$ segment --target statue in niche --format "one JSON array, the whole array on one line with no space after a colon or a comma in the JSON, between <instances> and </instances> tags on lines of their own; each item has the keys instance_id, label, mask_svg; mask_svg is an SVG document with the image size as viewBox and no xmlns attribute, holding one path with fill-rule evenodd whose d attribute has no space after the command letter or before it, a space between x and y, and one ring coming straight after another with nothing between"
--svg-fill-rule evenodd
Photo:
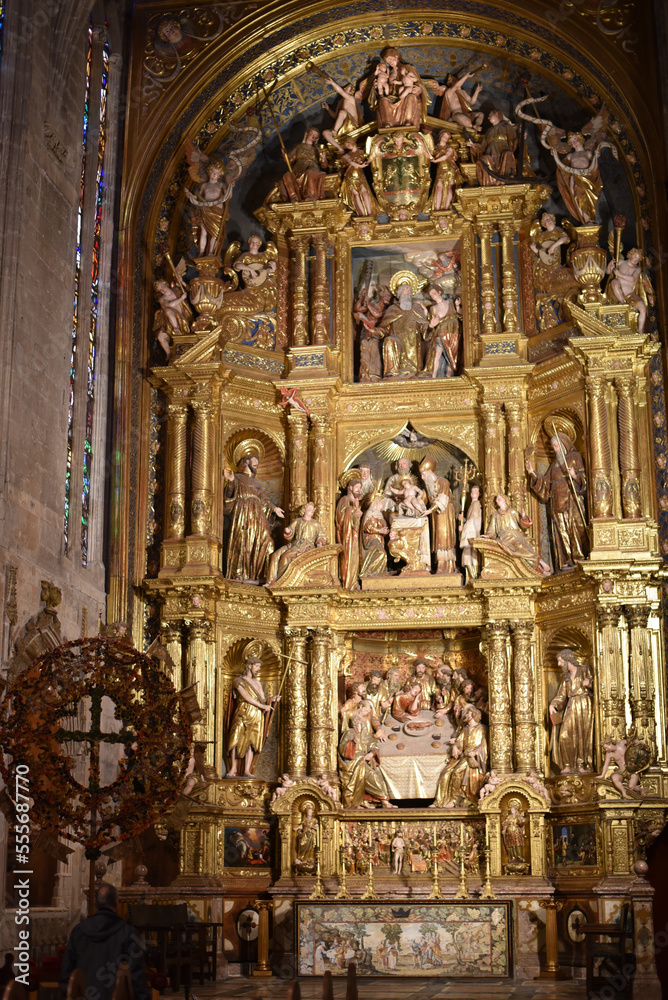
<instances>
[{"instance_id":1,"label":"statue in niche","mask_svg":"<svg viewBox=\"0 0 668 1000\"><path fill-rule=\"evenodd\" d=\"M526 814L521 808L521 801L517 798L512 798L508 803L508 811L501 825L501 831L509 862L521 864L525 863L524 850L526 839L525 829L526 825Z\"/></svg>"},{"instance_id":2,"label":"statue in niche","mask_svg":"<svg viewBox=\"0 0 668 1000\"><path fill-rule=\"evenodd\" d=\"M419 128L426 115L428 99L426 87L415 67L404 61L399 50L391 47L382 51L379 65L362 83L359 91L360 97L368 97L369 106L376 111L376 120L379 128L409 126ZM428 81L430 88L440 92L440 87L432 81Z\"/></svg>"},{"instance_id":3,"label":"statue in niche","mask_svg":"<svg viewBox=\"0 0 668 1000\"><path fill-rule=\"evenodd\" d=\"M266 586L271 586L280 578L294 559L303 554L327 543L327 539L323 534L319 523L315 518L315 504L307 502L299 509L299 516L284 529L283 536L287 543L272 554L269 558Z\"/></svg>"},{"instance_id":4,"label":"statue in niche","mask_svg":"<svg viewBox=\"0 0 668 1000\"><path fill-rule=\"evenodd\" d=\"M357 325L360 347L359 382L371 382L380 381L382 377L382 364L380 343L383 337L383 333L377 326L392 298L392 294L387 286L381 287L373 297L369 297L368 285L364 285L354 306L353 315Z\"/></svg>"},{"instance_id":5,"label":"statue in niche","mask_svg":"<svg viewBox=\"0 0 668 1000\"><path fill-rule=\"evenodd\" d=\"M246 658L242 674L233 681L228 703L227 751L230 757L230 766L226 777L251 777L255 758L262 750L267 734L273 706L280 700L280 695L266 697L260 678L261 660L253 655ZM243 773L238 771L243 765Z\"/></svg>"},{"instance_id":6,"label":"statue in niche","mask_svg":"<svg viewBox=\"0 0 668 1000\"><path fill-rule=\"evenodd\" d=\"M530 247L535 256L533 267L534 284L536 291L536 316L540 330L552 328L566 319L562 303L567 300L574 300L579 292L579 286L570 269L561 264L561 247L571 241L564 229L556 225L555 216L547 212L542 214L540 222L534 221L530 231L531 238Z\"/></svg>"},{"instance_id":7,"label":"statue in niche","mask_svg":"<svg viewBox=\"0 0 668 1000\"><path fill-rule=\"evenodd\" d=\"M193 319L193 313L188 302L188 290L182 285L176 286L170 285L166 280L161 279L154 281L154 289L159 306L154 315L153 331L168 360L171 353L171 340L174 335L184 336L190 334L190 325Z\"/></svg>"},{"instance_id":8,"label":"statue in niche","mask_svg":"<svg viewBox=\"0 0 668 1000\"><path fill-rule=\"evenodd\" d=\"M432 508L431 519L432 523L431 546L437 562L437 574L451 574L456 572L456 519L450 483L448 479L436 475L436 461L428 455L423 460L419 468Z\"/></svg>"},{"instance_id":9,"label":"statue in niche","mask_svg":"<svg viewBox=\"0 0 668 1000\"><path fill-rule=\"evenodd\" d=\"M461 341L461 298L445 298L440 288L434 286L429 289L428 294L433 304L429 309L428 332L428 348L423 375L433 378L443 377L450 378L457 374Z\"/></svg>"},{"instance_id":10,"label":"statue in niche","mask_svg":"<svg viewBox=\"0 0 668 1000\"><path fill-rule=\"evenodd\" d=\"M341 780L343 805L347 808L355 807L374 808L378 804L387 809L396 807L389 801L389 791L382 774L378 769L379 761L375 739L363 731L364 719L359 713L354 713L350 721L350 727L342 735L338 750L339 775Z\"/></svg>"},{"instance_id":11,"label":"statue in niche","mask_svg":"<svg viewBox=\"0 0 668 1000\"><path fill-rule=\"evenodd\" d=\"M319 131L314 128L307 128L303 140L289 153L290 168L282 177L278 185L279 199L284 202L297 202L309 200L322 200L325 196L325 183L327 160L324 152L319 151L317 146Z\"/></svg>"},{"instance_id":12,"label":"statue in niche","mask_svg":"<svg viewBox=\"0 0 668 1000\"><path fill-rule=\"evenodd\" d=\"M389 530L384 513L386 503L383 493L373 496L370 504L362 518L361 525L360 554L360 577L387 575L387 563L386 542Z\"/></svg>"},{"instance_id":13,"label":"statue in niche","mask_svg":"<svg viewBox=\"0 0 668 1000\"><path fill-rule=\"evenodd\" d=\"M572 649L563 648L557 656L557 665L562 671L562 679L558 690L549 707L549 713L552 726L552 758L562 774L587 773L593 770L593 680L590 668L580 663Z\"/></svg>"},{"instance_id":14,"label":"statue in niche","mask_svg":"<svg viewBox=\"0 0 668 1000\"><path fill-rule=\"evenodd\" d=\"M474 77L474 72L470 71L459 76L455 74L448 74L444 85L441 90L442 96L438 117L443 121L451 121L465 128L480 132L484 116L483 112L473 110L478 102L482 87L482 83L477 83L472 94L468 94L463 88L465 83ZM487 69L487 64L483 63L480 69Z\"/></svg>"},{"instance_id":15,"label":"statue in niche","mask_svg":"<svg viewBox=\"0 0 668 1000\"><path fill-rule=\"evenodd\" d=\"M357 91L352 83L341 86L329 76L324 76L325 82L341 97L335 111L325 102L321 102L321 108L330 114L334 121L333 128L323 130L323 137L334 146L341 149L337 141L337 137L344 136L358 128L363 122L358 101L362 98L361 92Z\"/></svg>"},{"instance_id":16,"label":"statue in niche","mask_svg":"<svg viewBox=\"0 0 668 1000\"><path fill-rule=\"evenodd\" d=\"M227 154L232 166L227 166L221 158L217 156L211 159L190 141L186 141L186 156L189 166L189 176L200 185L196 193L184 188L186 196L195 209L192 220L194 241L197 245L199 256L218 255L222 249L229 202L235 184L249 160L249 155L262 139L261 130L254 126L236 126L232 129L238 133L246 133L251 137L245 144Z\"/></svg>"},{"instance_id":17,"label":"statue in niche","mask_svg":"<svg viewBox=\"0 0 668 1000\"><path fill-rule=\"evenodd\" d=\"M497 509L491 513L484 535L497 541L508 554L522 558L531 569L544 575L551 575L551 570L549 566L539 555L524 533L533 523L524 511L520 514L510 506L509 498L503 494L499 494L495 499Z\"/></svg>"},{"instance_id":18,"label":"statue in niche","mask_svg":"<svg viewBox=\"0 0 668 1000\"><path fill-rule=\"evenodd\" d=\"M479 573L479 556L474 547L470 544L472 539L480 536L482 529L482 505L480 499L480 488L476 485L470 485L470 503L465 517L463 510L459 515L459 543L462 553L462 566L465 572L467 584L477 578Z\"/></svg>"},{"instance_id":19,"label":"statue in niche","mask_svg":"<svg viewBox=\"0 0 668 1000\"><path fill-rule=\"evenodd\" d=\"M294 868L298 871L305 873L314 873L316 866L316 854L318 846L318 836L319 822L315 814L315 805L310 799L301 804L301 821L295 828L295 855Z\"/></svg>"},{"instance_id":20,"label":"statue in niche","mask_svg":"<svg viewBox=\"0 0 668 1000\"><path fill-rule=\"evenodd\" d=\"M459 167L459 158L457 150L451 143L450 133L446 130L442 130L432 156L432 162L437 164L437 171L432 194L432 207L435 212L450 209L454 196L456 187L465 185L465 180Z\"/></svg>"},{"instance_id":21,"label":"statue in niche","mask_svg":"<svg viewBox=\"0 0 668 1000\"><path fill-rule=\"evenodd\" d=\"M336 522L337 540L343 547L340 557L340 577L343 588L347 590L356 590L360 587L358 578L360 561L359 531L362 514L361 503L362 489L360 480L352 479L348 484L344 496L338 501L335 518Z\"/></svg>"},{"instance_id":22,"label":"statue in niche","mask_svg":"<svg viewBox=\"0 0 668 1000\"><path fill-rule=\"evenodd\" d=\"M281 519L285 516L283 510L270 502L265 487L257 478L261 445L248 442L235 450L235 459L238 455L236 474L225 468L224 508L231 513L231 524L228 535L226 579L256 584L265 567L266 561L273 551L273 543L268 516L272 512Z\"/></svg>"},{"instance_id":23,"label":"statue in niche","mask_svg":"<svg viewBox=\"0 0 668 1000\"><path fill-rule=\"evenodd\" d=\"M613 303L628 304L638 315L638 334L645 333L648 306L654 304L654 293L651 283L642 269L643 256L639 249L634 248L627 252L624 261L612 260L607 267L607 273L613 275L606 288L608 300Z\"/></svg>"},{"instance_id":24,"label":"statue in niche","mask_svg":"<svg viewBox=\"0 0 668 1000\"><path fill-rule=\"evenodd\" d=\"M423 305L414 301L422 282L413 272L407 270L395 273L390 280L390 290L397 300L388 306L378 325L384 336L382 348L383 362L383 378L415 378L422 369L422 352L421 345L423 333L427 327L427 314Z\"/></svg>"},{"instance_id":25,"label":"statue in niche","mask_svg":"<svg viewBox=\"0 0 668 1000\"><path fill-rule=\"evenodd\" d=\"M553 427L550 442L556 457L544 475L537 475L530 460L526 460L526 470L529 475L529 487L540 500L547 503L551 535L557 573L574 567L577 561L585 559L589 551L589 545L585 514L586 492L586 476L582 456L576 449L571 438L565 433L559 432Z\"/></svg>"},{"instance_id":26,"label":"statue in niche","mask_svg":"<svg viewBox=\"0 0 668 1000\"><path fill-rule=\"evenodd\" d=\"M439 777L435 799L430 807L453 808L477 803L479 794L485 782L488 754L487 727L482 724L480 711L472 705L468 705L462 714L463 727L452 742L452 756Z\"/></svg>"},{"instance_id":27,"label":"statue in niche","mask_svg":"<svg viewBox=\"0 0 668 1000\"><path fill-rule=\"evenodd\" d=\"M480 186L494 186L501 185L515 177L517 168L516 155L518 144L518 136L517 129L500 109L494 109L487 114L490 126L479 140L467 139L467 145L470 149L472 161L477 164L477 178Z\"/></svg>"},{"instance_id":28,"label":"statue in niche","mask_svg":"<svg viewBox=\"0 0 668 1000\"><path fill-rule=\"evenodd\" d=\"M382 212L379 206L364 173L364 168L370 165L363 152L359 147L355 139L351 137L345 137L341 142L330 140L340 152L340 163L343 169L339 194L344 203L358 215L364 217L376 216Z\"/></svg>"},{"instance_id":29,"label":"statue in niche","mask_svg":"<svg viewBox=\"0 0 668 1000\"><path fill-rule=\"evenodd\" d=\"M219 315L219 321L226 342L243 343L263 349L274 349L275 343L277 291L276 272L278 251L274 243L268 242L263 252L261 236L254 234L248 238L248 251L239 254L240 246L238 242L230 244L225 255L225 274L234 274L233 290L238 284L237 272L242 276L245 285L243 289L225 291Z\"/></svg>"},{"instance_id":30,"label":"statue in niche","mask_svg":"<svg viewBox=\"0 0 668 1000\"><path fill-rule=\"evenodd\" d=\"M578 132L568 132L555 126L553 122L526 114L522 109L529 104L534 105L548 99L546 95L535 99L527 99L517 104L515 111L519 118L538 125L542 147L550 151L557 167L557 181L559 190L567 210L580 225L590 225L596 222L596 211L603 187L598 162L603 148L610 149L614 157L618 158L617 149L607 138L609 114L605 106Z\"/></svg>"},{"instance_id":31,"label":"statue in niche","mask_svg":"<svg viewBox=\"0 0 668 1000\"><path fill-rule=\"evenodd\" d=\"M400 829L393 836L391 843L392 870L394 875L401 875L403 870L405 851L405 840Z\"/></svg>"}]
</instances>

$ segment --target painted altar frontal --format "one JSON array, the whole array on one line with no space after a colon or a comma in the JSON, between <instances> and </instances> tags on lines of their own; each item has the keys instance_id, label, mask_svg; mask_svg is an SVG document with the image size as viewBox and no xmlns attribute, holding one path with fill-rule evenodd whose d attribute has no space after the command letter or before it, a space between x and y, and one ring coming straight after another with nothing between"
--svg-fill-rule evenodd
<instances>
[{"instance_id":1,"label":"painted altar frontal","mask_svg":"<svg viewBox=\"0 0 668 1000\"><path fill-rule=\"evenodd\" d=\"M511 903L505 900L483 903L449 902L408 905L395 902L355 902L326 904L302 903L295 904L295 922L297 938L297 974L301 976L322 975L328 971L335 975L346 975L349 962L356 962L357 975L368 976L424 977L431 976L482 979L512 976L511 937Z\"/></svg>"}]
</instances>

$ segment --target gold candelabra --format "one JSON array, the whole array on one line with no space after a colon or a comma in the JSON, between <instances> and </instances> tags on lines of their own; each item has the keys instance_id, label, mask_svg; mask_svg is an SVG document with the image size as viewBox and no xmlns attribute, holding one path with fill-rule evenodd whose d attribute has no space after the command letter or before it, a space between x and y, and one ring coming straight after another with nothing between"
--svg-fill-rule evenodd
<instances>
[{"instance_id":1,"label":"gold candelabra","mask_svg":"<svg viewBox=\"0 0 668 1000\"><path fill-rule=\"evenodd\" d=\"M373 865L371 857L369 861L368 879L366 888L361 897L362 900L374 900L379 898L374 889L373 872Z\"/></svg>"},{"instance_id":2,"label":"gold candelabra","mask_svg":"<svg viewBox=\"0 0 668 1000\"><path fill-rule=\"evenodd\" d=\"M431 852L432 868L432 885L431 890L427 898L430 899L443 899L444 897L440 887L439 881L437 855L437 849L434 847Z\"/></svg>"},{"instance_id":3,"label":"gold candelabra","mask_svg":"<svg viewBox=\"0 0 668 1000\"><path fill-rule=\"evenodd\" d=\"M471 897L467 887L465 864L468 852L464 842L464 828L463 821L460 825L460 847L456 853L460 866L459 884L455 899L467 899Z\"/></svg>"},{"instance_id":4,"label":"gold candelabra","mask_svg":"<svg viewBox=\"0 0 668 1000\"><path fill-rule=\"evenodd\" d=\"M314 900L327 898L324 888L321 872L321 850L319 846L316 849L316 881L313 890L308 898Z\"/></svg>"},{"instance_id":5,"label":"gold candelabra","mask_svg":"<svg viewBox=\"0 0 668 1000\"><path fill-rule=\"evenodd\" d=\"M488 843L484 851L485 859L485 880L482 892L480 898L483 899L496 899L496 898L491 881L491 866L490 862L491 856L491 849Z\"/></svg>"},{"instance_id":6,"label":"gold candelabra","mask_svg":"<svg viewBox=\"0 0 668 1000\"><path fill-rule=\"evenodd\" d=\"M342 843L339 851L340 855L341 868L339 878L339 890L335 897L337 899L348 899L352 898L351 893L348 891L347 884L346 859L344 843Z\"/></svg>"}]
</instances>

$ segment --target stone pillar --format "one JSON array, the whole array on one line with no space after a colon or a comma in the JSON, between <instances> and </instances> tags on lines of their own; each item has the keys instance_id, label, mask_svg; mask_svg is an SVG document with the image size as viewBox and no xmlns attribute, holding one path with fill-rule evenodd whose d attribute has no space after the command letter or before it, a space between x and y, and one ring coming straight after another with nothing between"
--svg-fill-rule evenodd
<instances>
[{"instance_id":1,"label":"stone pillar","mask_svg":"<svg viewBox=\"0 0 668 1000\"><path fill-rule=\"evenodd\" d=\"M607 381L605 375L589 375L586 379L588 394L590 421L590 461L592 488L590 493L592 514L593 518L610 517L612 513L611 459L609 436L608 419L605 398L605 393Z\"/></svg>"},{"instance_id":2,"label":"stone pillar","mask_svg":"<svg viewBox=\"0 0 668 1000\"><path fill-rule=\"evenodd\" d=\"M332 779L337 777L336 758L336 731L333 726L331 708L332 699L336 696L331 679L330 632L325 627L312 630L312 643L310 699L309 755L311 776L318 777L324 772Z\"/></svg>"},{"instance_id":3,"label":"stone pillar","mask_svg":"<svg viewBox=\"0 0 668 1000\"><path fill-rule=\"evenodd\" d=\"M170 678L177 691L181 689L184 685L184 680L182 676L182 634L180 628L171 626L167 626L163 628L161 636L162 642L174 665L173 672L170 672Z\"/></svg>"},{"instance_id":4,"label":"stone pillar","mask_svg":"<svg viewBox=\"0 0 668 1000\"><path fill-rule=\"evenodd\" d=\"M254 905L258 911L259 915L258 940L258 961L252 973L254 977L258 977L267 978L272 976L272 970L269 962L270 944L269 921L269 911L273 909L273 900L254 900Z\"/></svg>"},{"instance_id":5,"label":"stone pillar","mask_svg":"<svg viewBox=\"0 0 668 1000\"><path fill-rule=\"evenodd\" d=\"M289 490L289 518L287 522L296 516L298 509L308 500L307 489L308 455L308 419L306 415L293 407L288 417Z\"/></svg>"},{"instance_id":6,"label":"stone pillar","mask_svg":"<svg viewBox=\"0 0 668 1000\"><path fill-rule=\"evenodd\" d=\"M650 610L645 606L624 606L624 613L630 627L630 679L629 686L632 721L638 738L646 741L650 747L656 749L656 722L655 718L653 673L650 636L647 628Z\"/></svg>"},{"instance_id":7,"label":"stone pillar","mask_svg":"<svg viewBox=\"0 0 668 1000\"><path fill-rule=\"evenodd\" d=\"M208 402L196 401L192 404L195 416L192 444L191 483L192 490L191 503L191 533L195 535L210 535L213 494L211 486L212 452L212 405Z\"/></svg>"},{"instance_id":8,"label":"stone pillar","mask_svg":"<svg viewBox=\"0 0 668 1000\"><path fill-rule=\"evenodd\" d=\"M185 534L186 472L186 454L187 450L186 433L188 409L186 405L170 402L168 409L166 479L167 483L166 496L167 503L166 520L166 538L175 539L183 539Z\"/></svg>"},{"instance_id":9,"label":"stone pillar","mask_svg":"<svg viewBox=\"0 0 668 1000\"><path fill-rule=\"evenodd\" d=\"M310 498L316 505L319 520L323 530L329 541L335 539L334 522L334 511L331 493L331 478L334 468L333 441L333 418L327 414L312 414L310 439L311 449L311 481Z\"/></svg>"},{"instance_id":10,"label":"stone pillar","mask_svg":"<svg viewBox=\"0 0 668 1000\"><path fill-rule=\"evenodd\" d=\"M512 503L518 511L526 509L527 499L527 482L524 464L524 455L526 416L526 404L522 401L513 400L505 403L507 430L508 454L508 490Z\"/></svg>"},{"instance_id":11,"label":"stone pillar","mask_svg":"<svg viewBox=\"0 0 668 1000\"><path fill-rule=\"evenodd\" d=\"M634 390L637 382L633 376L616 376L615 383L618 399L619 460L620 464L623 518L640 518L642 514L640 482L640 463L638 443L638 430L634 407Z\"/></svg>"},{"instance_id":12,"label":"stone pillar","mask_svg":"<svg viewBox=\"0 0 668 1000\"><path fill-rule=\"evenodd\" d=\"M502 243L502 287L503 309L503 332L508 333L517 333L519 329L519 320L517 306L517 280L513 241L516 230L514 222L502 222L500 228Z\"/></svg>"},{"instance_id":13,"label":"stone pillar","mask_svg":"<svg viewBox=\"0 0 668 1000\"><path fill-rule=\"evenodd\" d=\"M293 329L292 342L293 346L306 346L308 342L308 298L307 259L309 244L309 237L301 236L292 238L292 243L295 253L294 287L293 302Z\"/></svg>"},{"instance_id":14,"label":"stone pillar","mask_svg":"<svg viewBox=\"0 0 668 1000\"><path fill-rule=\"evenodd\" d=\"M534 707L534 682L531 659L531 640L534 627L532 622L518 622L512 625L513 657L513 720L515 731L515 770L520 773L527 773L536 767L536 723Z\"/></svg>"},{"instance_id":15,"label":"stone pillar","mask_svg":"<svg viewBox=\"0 0 668 1000\"><path fill-rule=\"evenodd\" d=\"M496 293L491 252L492 223L482 223L477 226L476 232L480 241L480 286L482 317L482 334L496 334Z\"/></svg>"},{"instance_id":16,"label":"stone pillar","mask_svg":"<svg viewBox=\"0 0 668 1000\"><path fill-rule=\"evenodd\" d=\"M307 640L307 630L288 627L284 629L286 637L286 652L291 659L286 683L285 700L287 712L286 741L286 770L293 779L305 778L307 774L308 750L307 740L308 722L308 672L306 646Z\"/></svg>"},{"instance_id":17,"label":"stone pillar","mask_svg":"<svg viewBox=\"0 0 668 1000\"><path fill-rule=\"evenodd\" d=\"M509 668L507 652L508 625L504 622L491 622L487 625L488 637L488 678L489 700L489 766L499 774L509 774L513 772L512 752L513 748Z\"/></svg>"},{"instance_id":18,"label":"stone pillar","mask_svg":"<svg viewBox=\"0 0 668 1000\"><path fill-rule=\"evenodd\" d=\"M313 237L313 244L315 248L315 274L313 290L311 313L311 340L314 345L324 345L330 342L329 320L329 289L327 279L327 256L328 240L326 234L319 234Z\"/></svg>"},{"instance_id":19,"label":"stone pillar","mask_svg":"<svg viewBox=\"0 0 668 1000\"><path fill-rule=\"evenodd\" d=\"M196 684L196 693L202 716L201 721L193 726L193 739L204 741L215 738L215 673L209 647L210 627L208 622L199 621L189 623L188 634L187 669L187 685Z\"/></svg>"},{"instance_id":20,"label":"stone pillar","mask_svg":"<svg viewBox=\"0 0 668 1000\"><path fill-rule=\"evenodd\" d=\"M616 741L624 737L626 730L625 703L626 681L619 626L622 610L620 606L608 605L596 608L596 616L598 631L598 675L596 679L599 697L602 705L602 736Z\"/></svg>"},{"instance_id":21,"label":"stone pillar","mask_svg":"<svg viewBox=\"0 0 668 1000\"><path fill-rule=\"evenodd\" d=\"M482 417L484 441L484 496L485 510L488 517L494 507L494 499L497 494L505 492L504 475L505 427L500 403L482 403L480 406Z\"/></svg>"}]
</instances>

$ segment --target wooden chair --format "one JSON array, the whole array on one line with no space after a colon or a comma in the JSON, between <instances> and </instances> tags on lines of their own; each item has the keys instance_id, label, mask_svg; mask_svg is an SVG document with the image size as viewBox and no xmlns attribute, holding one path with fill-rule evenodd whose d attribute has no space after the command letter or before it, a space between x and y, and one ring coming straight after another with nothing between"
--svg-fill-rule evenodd
<instances>
[{"instance_id":1,"label":"wooden chair","mask_svg":"<svg viewBox=\"0 0 668 1000\"><path fill-rule=\"evenodd\" d=\"M80 969L75 968L70 975L67 988L66 996L66 1000L85 1000L86 994L86 983L83 973Z\"/></svg>"},{"instance_id":2,"label":"wooden chair","mask_svg":"<svg viewBox=\"0 0 668 1000\"><path fill-rule=\"evenodd\" d=\"M608 977L595 974L596 959L601 959L599 973L604 966L613 966L612 976L620 976L627 984L617 992L622 993L630 983L631 978L623 973L624 966L633 956L626 954L626 941L630 934L629 922L631 913L630 904L625 904L622 909L619 924L599 924L589 923L580 925L580 931L585 934L586 980L587 995L590 995L604 984L610 985ZM599 938L608 938L608 941L600 941Z\"/></svg>"},{"instance_id":3,"label":"wooden chair","mask_svg":"<svg viewBox=\"0 0 668 1000\"><path fill-rule=\"evenodd\" d=\"M2 1000L26 1000L28 993L27 989L20 983L15 980L17 979L11 979L4 988Z\"/></svg>"}]
</instances>

